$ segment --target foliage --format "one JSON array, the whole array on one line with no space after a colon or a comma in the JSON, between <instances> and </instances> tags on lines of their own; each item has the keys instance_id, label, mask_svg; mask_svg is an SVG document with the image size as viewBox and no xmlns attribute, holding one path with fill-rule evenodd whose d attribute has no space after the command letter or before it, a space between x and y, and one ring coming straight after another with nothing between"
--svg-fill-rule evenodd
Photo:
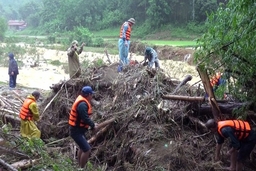
<instances>
[{"instance_id":1,"label":"foliage","mask_svg":"<svg viewBox=\"0 0 256 171\"><path fill-rule=\"evenodd\" d=\"M0 41L3 41L4 40L5 32L7 31L7 27L6 20L5 19L0 17Z\"/></svg>"},{"instance_id":2,"label":"foliage","mask_svg":"<svg viewBox=\"0 0 256 171\"><path fill-rule=\"evenodd\" d=\"M17 58L18 58L24 55L26 51L25 48L24 48L20 46L18 46L14 44L10 43L11 44L6 44L6 46L2 47L0 47L0 54L2 58L6 57L6 58L8 57L8 53L10 52L14 53L16 59Z\"/></svg>"},{"instance_id":3,"label":"foliage","mask_svg":"<svg viewBox=\"0 0 256 171\"><path fill-rule=\"evenodd\" d=\"M206 14L216 10L218 6L217 0L206 0L208 1L200 0L185 0L181 1L175 0L144 0L140 1L134 0L127 1L107 0L100 0L96 1L86 0L28 0L21 2L18 7L17 2L22 0L16 0L18 1L12 4L3 1L3 4L7 4L12 6L11 10L7 6L3 6L3 15L7 19L22 19L26 21L29 27L37 28L46 34L50 34L56 32L61 32L72 31L76 27L85 27L91 30L97 31L114 27L118 27L119 28L122 23L132 17L136 18L136 26L146 26L140 29L138 36L141 36L153 30L158 29L165 25L173 24L178 26L186 24L190 22L195 22L200 23L206 21Z\"/></svg>"},{"instance_id":4,"label":"foliage","mask_svg":"<svg viewBox=\"0 0 256 171\"><path fill-rule=\"evenodd\" d=\"M89 30L88 28L80 27L76 27L72 33L71 32L69 39L71 43L73 39L74 40L77 40L79 42L85 42L88 46L92 45L93 41L92 42L93 35Z\"/></svg>"},{"instance_id":5,"label":"foliage","mask_svg":"<svg viewBox=\"0 0 256 171\"><path fill-rule=\"evenodd\" d=\"M198 41L200 45L200 49L196 56L196 61L201 63L206 66L210 74L215 72L216 70L222 72L228 76L229 86L229 91L233 96L242 101L249 101L251 100L255 102L256 98L255 94L256 90L255 77L256 79L256 61L255 54L256 32L256 10L254 1L246 0L244 1L234 0L229 2L226 6L219 8L216 13L210 14L207 21L207 31Z\"/></svg>"},{"instance_id":6,"label":"foliage","mask_svg":"<svg viewBox=\"0 0 256 171\"><path fill-rule=\"evenodd\" d=\"M58 60L54 60L49 63L56 66L60 66L62 63Z\"/></svg>"}]
</instances>

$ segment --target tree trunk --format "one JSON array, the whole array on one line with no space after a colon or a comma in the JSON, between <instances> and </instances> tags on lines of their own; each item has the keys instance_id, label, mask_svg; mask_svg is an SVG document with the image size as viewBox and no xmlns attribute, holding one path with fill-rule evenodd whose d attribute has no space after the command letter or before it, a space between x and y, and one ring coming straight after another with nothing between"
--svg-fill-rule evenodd
<instances>
[{"instance_id":1,"label":"tree trunk","mask_svg":"<svg viewBox=\"0 0 256 171\"><path fill-rule=\"evenodd\" d=\"M197 66L197 70L199 74L201 79L204 86L204 88L208 95L209 96L208 99L209 102L212 107L212 112L213 116L216 121L223 120L223 116L216 101L211 84L210 83L208 75L206 69L202 66Z\"/></svg>"}]
</instances>

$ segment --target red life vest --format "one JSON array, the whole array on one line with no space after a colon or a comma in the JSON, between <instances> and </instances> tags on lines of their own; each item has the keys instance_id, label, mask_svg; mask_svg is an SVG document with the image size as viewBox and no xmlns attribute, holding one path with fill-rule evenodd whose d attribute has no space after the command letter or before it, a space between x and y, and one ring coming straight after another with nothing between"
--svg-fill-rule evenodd
<instances>
[{"instance_id":1,"label":"red life vest","mask_svg":"<svg viewBox=\"0 0 256 171\"><path fill-rule=\"evenodd\" d=\"M231 127L235 130L235 134L238 139L241 140L246 139L244 138L248 137L249 133L251 129L251 128L248 122L240 120L226 120L224 121L219 121L218 124L218 132L221 136L225 138L222 134L221 131L222 128L227 127Z\"/></svg>"},{"instance_id":2,"label":"red life vest","mask_svg":"<svg viewBox=\"0 0 256 171\"><path fill-rule=\"evenodd\" d=\"M33 116L32 112L30 111L29 107L32 102L36 102L36 100L32 98L29 98L25 99L25 100L22 106L20 111L19 116L22 120L32 120Z\"/></svg>"},{"instance_id":3,"label":"red life vest","mask_svg":"<svg viewBox=\"0 0 256 171\"><path fill-rule=\"evenodd\" d=\"M80 95L79 95L72 106L69 117L69 125L73 126L77 126L85 128L88 128L89 126L90 125L86 125L81 119L79 121L78 117L78 114L76 109L80 102L85 102L88 106L88 114L90 118L92 114L92 107L88 100L82 96Z\"/></svg>"},{"instance_id":4,"label":"red life vest","mask_svg":"<svg viewBox=\"0 0 256 171\"><path fill-rule=\"evenodd\" d=\"M123 22L125 23L121 26L120 33L120 38L123 38L123 31L124 25L128 24L126 25L128 25L128 30L127 28L125 35L126 33L126 40L130 40L131 33L132 29L130 25L129 26L129 22Z\"/></svg>"}]
</instances>

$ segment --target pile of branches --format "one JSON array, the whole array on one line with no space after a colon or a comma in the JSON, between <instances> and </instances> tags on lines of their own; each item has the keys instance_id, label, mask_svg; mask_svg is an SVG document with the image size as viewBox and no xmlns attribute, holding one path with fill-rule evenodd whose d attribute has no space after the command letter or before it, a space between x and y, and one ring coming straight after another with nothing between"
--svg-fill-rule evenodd
<instances>
[{"instance_id":1,"label":"pile of branches","mask_svg":"<svg viewBox=\"0 0 256 171\"><path fill-rule=\"evenodd\" d=\"M149 70L140 66L129 66L120 73L117 72L117 63L113 65L87 69L79 78L69 80L65 82L61 82L52 86L52 94L44 102L41 106L42 110L42 118L39 127L42 132L42 138L46 140L51 138L64 139L68 137L69 130L68 121L69 112L75 99L80 92L83 86L87 85L91 86L95 91L94 100L92 101L94 112L93 120L98 123L108 120L113 120L109 126L104 128L108 129L92 143L93 151L90 161L96 165L102 165L107 164L108 170L152 170L157 169L180 170L204 170L212 167L206 148L210 144L215 145L210 138L207 142L205 138L208 134L198 135L196 131L197 124L189 119L188 114L187 107L190 103L183 101L168 101L168 110L164 110L160 107L162 103L167 103L162 100L162 95L175 91L176 94L189 95L187 90L189 86L185 84L181 89L174 89L181 83L171 78L160 71ZM66 141L68 146L71 141ZM89 133L87 136L94 136ZM205 162L201 164L203 158ZM69 155L74 157L74 154Z\"/></svg>"}]
</instances>

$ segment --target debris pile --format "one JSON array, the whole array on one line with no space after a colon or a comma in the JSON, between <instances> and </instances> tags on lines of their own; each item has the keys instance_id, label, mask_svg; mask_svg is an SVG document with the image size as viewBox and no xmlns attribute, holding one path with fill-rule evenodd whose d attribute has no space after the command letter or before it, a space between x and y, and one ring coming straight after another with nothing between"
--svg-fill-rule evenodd
<instances>
[{"instance_id":1,"label":"debris pile","mask_svg":"<svg viewBox=\"0 0 256 171\"><path fill-rule=\"evenodd\" d=\"M92 143L93 149L93 153L90 161L97 165L107 163L109 170L152 170L156 169L179 170L203 170L212 168L205 142L205 138L200 136L196 130L196 125L189 120L186 108L190 103L182 101L177 101L163 100L161 96L174 91L179 95L189 95L188 92L189 85L185 84L180 89L176 89L180 82L167 76L161 71L155 72L139 66L129 66L120 73L117 72L117 64L112 64L114 65L88 69L78 78L59 83L52 86L53 94L47 98L40 108L44 109L39 127L42 132L42 138L47 139L54 137L60 139L68 136L68 118L70 109L75 99L83 86L87 85L92 86L96 93L93 102L94 113L93 120L98 123L111 119L115 120L97 140ZM210 166L205 166L208 161ZM65 141L72 144L72 141ZM205 160L201 165L202 159ZM210 139L207 143L211 143Z\"/></svg>"},{"instance_id":2,"label":"debris pile","mask_svg":"<svg viewBox=\"0 0 256 171\"><path fill-rule=\"evenodd\" d=\"M143 171L156 170L184 171L191 170L203 171L208 170L222 169L223 164L213 162L214 149L215 143L211 134L205 130L201 121L206 121L210 116L202 115L196 111L200 104L181 100L164 100L163 96L170 94L180 96L185 96L196 97L203 93L201 89L176 80L166 75L161 70L157 71L147 69L141 65L129 66L123 68L123 72L117 72L118 63L107 66L102 66L98 68L87 68L79 78L72 79L54 84L51 86L52 91L44 100L40 105L41 120L38 122L38 126L41 131L43 140L48 148L52 147L59 150L69 156L75 163L76 148L73 148L74 142L69 136L69 129L68 122L69 112L74 101L80 92L83 86L88 85L92 87L96 93L92 102L93 108L93 120L97 123L109 122L110 124L104 127L98 134L94 135L89 131L87 135L87 139L93 147L90 162L95 166L105 166L105 170L128 171L139 170ZM192 78L188 76L185 80L188 81ZM226 161L225 166L229 164L226 156Z\"/></svg>"}]
</instances>

